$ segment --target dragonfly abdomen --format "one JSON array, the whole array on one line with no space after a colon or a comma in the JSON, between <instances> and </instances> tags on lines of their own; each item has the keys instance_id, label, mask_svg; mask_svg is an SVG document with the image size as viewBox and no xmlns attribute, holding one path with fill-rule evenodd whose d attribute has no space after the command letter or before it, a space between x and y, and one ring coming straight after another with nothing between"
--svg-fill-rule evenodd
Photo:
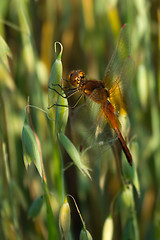
<instances>
[{"instance_id":1,"label":"dragonfly abdomen","mask_svg":"<svg viewBox=\"0 0 160 240\"><path fill-rule=\"evenodd\" d=\"M118 139L122 147L123 151L124 152L129 164L130 164L131 167L132 165L132 157L130 152L123 137L121 133L117 128L116 130L116 134L117 132Z\"/></svg>"},{"instance_id":2,"label":"dragonfly abdomen","mask_svg":"<svg viewBox=\"0 0 160 240\"><path fill-rule=\"evenodd\" d=\"M107 118L109 123L114 130L122 147L122 149L124 153L125 154L129 164L132 166L132 157L130 152L122 135L119 129L120 127L120 123L117 117L114 113L114 109L112 105L108 100L106 104L102 106L104 114L106 115L106 119Z\"/></svg>"}]
</instances>

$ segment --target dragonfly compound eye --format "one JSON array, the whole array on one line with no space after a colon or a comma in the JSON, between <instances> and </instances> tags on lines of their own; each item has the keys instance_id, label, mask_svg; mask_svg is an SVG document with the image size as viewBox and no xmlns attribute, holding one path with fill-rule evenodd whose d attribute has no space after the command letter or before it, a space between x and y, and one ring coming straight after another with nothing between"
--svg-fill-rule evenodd
<instances>
[{"instance_id":1,"label":"dragonfly compound eye","mask_svg":"<svg viewBox=\"0 0 160 240\"><path fill-rule=\"evenodd\" d=\"M84 80L85 74L84 72L80 70L79 72L79 76L82 80L83 78Z\"/></svg>"},{"instance_id":2,"label":"dragonfly compound eye","mask_svg":"<svg viewBox=\"0 0 160 240\"><path fill-rule=\"evenodd\" d=\"M84 73L80 70L75 70L77 71L72 71L69 75L69 80L72 85L76 87L80 87L79 86L81 79L85 78L84 77Z\"/></svg>"}]
</instances>

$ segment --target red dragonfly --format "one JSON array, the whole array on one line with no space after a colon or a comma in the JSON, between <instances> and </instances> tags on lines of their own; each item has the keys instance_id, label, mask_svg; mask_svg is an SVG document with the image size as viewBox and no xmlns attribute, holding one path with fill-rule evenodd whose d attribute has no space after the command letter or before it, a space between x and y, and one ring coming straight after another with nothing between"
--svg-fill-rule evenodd
<instances>
[{"instance_id":1,"label":"red dragonfly","mask_svg":"<svg viewBox=\"0 0 160 240\"><path fill-rule=\"evenodd\" d=\"M123 151L129 163L132 167L132 156L121 133L121 126L120 122L118 118L119 115L126 115L127 111L127 103L126 96L124 95L127 86L128 86L133 76L134 66L133 60L130 55L129 28L127 24L124 24L121 29L117 44L114 52L107 67L102 81L98 80L88 80L84 72L80 70L75 70L70 73L68 79L70 83L73 87L70 93L67 97L69 97L77 92L81 93L79 97L73 107L75 106L82 96L86 96L90 98L94 102L100 105L99 117L104 121L107 121L112 129L113 129L121 145ZM53 106L58 104L54 104Z\"/></svg>"}]
</instances>

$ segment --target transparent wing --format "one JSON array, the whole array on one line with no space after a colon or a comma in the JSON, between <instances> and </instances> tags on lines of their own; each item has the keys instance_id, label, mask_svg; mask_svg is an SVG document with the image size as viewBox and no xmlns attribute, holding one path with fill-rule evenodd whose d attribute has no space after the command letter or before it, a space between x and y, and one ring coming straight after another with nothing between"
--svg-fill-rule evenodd
<instances>
[{"instance_id":1,"label":"transparent wing","mask_svg":"<svg viewBox=\"0 0 160 240\"><path fill-rule=\"evenodd\" d=\"M129 97L129 90L130 84L134 74L134 64L133 60L130 55L130 40L129 42L130 36L129 25L125 23L121 29L117 44L115 50L107 67L105 71L104 77L103 80L106 88L109 90L110 100L114 108L116 114L119 115L126 115L127 111L127 105Z\"/></svg>"},{"instance_id":2,"label":"transparent wing","mask_svg":"<svg viewBox=\"0 0 160 240\"><path fill-rule=\"evenodd\" d=\"M98 104L92 100L92 96L91 96L86 99L86 100L84 104L74 109L74 114L72 115L72 119L69 119L73 122L71 124L74 129L75 135L77 130L78 134L79 132L80 141L85 147L86 149L86 146L91 146L94 148L97 144L102 146L103 145L109 145L116 140L116 137L109 126L107 119L102 109L100 104ZM95 93L93 91L91 95Z\"/></svg>"},{"instance_id":3,"label":"transparent wing","mask_svg":"<svg viewBox=\"0 0 160 240\"><path fill-rule=\"evenodd\" d=\"M81 155L85 162L86 162L88 158L89 164L92 162L93 164L97 162L110 147L114 144L117 139L117 137L114 133L113 129L109 126L109 122L108 122L102 109L100 104L98 104L92 100L92 94L94 95L95 94L94 90L91 95L91 96L87 97L85 103L79 106L72 110L74 112L71 114L70 121L72 130L73 128L72 135L72 139L76 147L80 149ZM119 123L118 119L117 117L117 120Z\"/></svg>"},{"instance_id":4,"label":"transparent wing","mask_svg":"<svg viewBox=\"0 0 160 240\"><path fill-rule=\"evenodd\" d=\"M129 100L129 90L131 81L134 75L134 62L132 58L130 57L128 57L124 62L120 72L113 84L109 90L109 94L111 103L113 106L116 114L121 115L126 115L127 111L128 111L127 107Z\"/></svg>"},{"instance_id":5,"label":"transparent wing","mask_svg":"<svg viewBox=\"0 0 160 240\"><path fill-rule=\"evenodd\" d=\"M130 55L130 43L129 38L130 40L129 26L128 24L124 24L123 27L122 27L119 35L117 44L113 54L109 62L105 71L103 80L105 85L107 89L110 89L117 79L119 79L120 74L122 71L123 65L126 64L126 60Z\"/></svg>"}]
</instances>

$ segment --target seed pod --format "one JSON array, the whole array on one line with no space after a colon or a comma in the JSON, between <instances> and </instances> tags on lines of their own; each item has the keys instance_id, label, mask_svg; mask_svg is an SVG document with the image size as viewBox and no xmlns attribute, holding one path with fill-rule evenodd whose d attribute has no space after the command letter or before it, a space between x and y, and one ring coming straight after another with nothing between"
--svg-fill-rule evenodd
<instances>
[{"instance_id":1,"label":"seed pod","mask_svg":"<svg viewBox=\"0 0 160 240\"><path fill-rule=\"evenodd\" d=\"M84 175L87 175L91 180L91 178L90 174L88 170L89 170L85 164L81 161L81 157L79 153L75 147L72 143L63 133L59 133L59 139L61 143L73 161L74 163Z\"/></svg>"},{"instance_id":2,"label":"seed pod","mask_svg":"<svg viewBox=\"0 0 160 240\"><path fill-rule=\"evenodd\" d=\"M61 50L54 63L53 64L51 71L50 78L49 77L48 94L48 107L50 108L49 111L49 117L54 119L55 115L54 108L51 106L57 102L58 94L57 92L60 92L61 89L59 88L61 87L57 86L61 84L62 76L62 63L61 59L63 48L62 44L58 42L55 42L55 54L56 52L56 44L59 44L61 48ZM56 91L52 90L55 89Z\"/></svg>"},{"instance_id":3,"label":"seed pod","mask_svg":"<svg viewBox=\"0 0 160 240\"><path fill-rule=\"evenodd\" d=\"M112 240L113 236L113 226L114 228L112 216L108 216L104 223L102 236L102 240Z\"/></svg>"},{"instance_id":4,"label":"seed pod","mask_svg":"<svg viewBox=\"0 0 160 240\"><path fill-rule=\"evenodd\" d=\"M93 239L90 233L89 232L89 231L84 228L83 228L80 233L80 240L92 240Z\"/></svg>"},{"instance_id":5,"label":"seed pod","mask_svg":"<svg viewBox=\"0 0 160 240\"><path fill-rule=\"evenodd\" d=\"M55 61L52 67L52 68L49 81L48 92L48 106L49 110L48 115L52 120L55 120L55 125L54 127L56 131L55 133L57 134L59 132L64 132L67 123L68 117L68 107L64 107L64 106L68 106L68 102L66 98L63 90L62 79L62 63L61 59L63 48L62 44L58 42L55 42L55 54L56 52L56 44L59 44L61 48L60 52Z\"/></svg>"},{"instance_id":6,"label":"seed pod","mask_svg":"<svg viewBox=\"0 0 160 240\"><path fill-rule=\"evenodd\" d=\"M67 200L67 197L66 197L60 211L59 220L59 226L62 239L63 239L67 240L69 235L70 227L71 218L70 211L70 207Z\"/></svg>"},{"instance_id":7,"label":"seed pod","mask_svg":"<svg viewBox=\"0 0 160 240\"><path fill-rule=\"evenodd\" d=\"M33 218L37 217L40 212L43 205L44 199L43 195L42 195L36 199L32 204L29 209L28 214L28 218Z\"/></svg>"},{"instance_id":8,"label":"seed pod","mask_svg":"<svg viewBox=\"0 0 160 240\"><path fill-rule=\"evenodd\" d=\"M22 143L23 151L24 163L27 170L28 168L28 167L31 163L33 161L41 177L42 177L42 158L40 145L39 140L37 136L33 130L30 126L28 120L28 118L27 113L26 115L23 127L22 134Z\"/></svg>"}]
</instances>

